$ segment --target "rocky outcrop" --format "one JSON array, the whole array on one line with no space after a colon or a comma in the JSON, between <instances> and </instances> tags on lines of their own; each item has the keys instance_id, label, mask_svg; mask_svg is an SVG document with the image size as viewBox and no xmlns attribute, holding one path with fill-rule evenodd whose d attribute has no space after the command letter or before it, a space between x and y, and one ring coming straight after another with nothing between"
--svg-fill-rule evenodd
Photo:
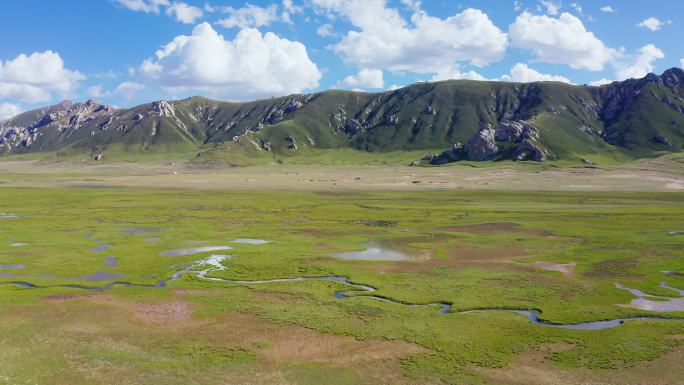
<instances>
[{"instance_id":1,"label":"rocky outcrop","mask_svg":"<svg viewBox=\"0 0 684 385\"><path fill-rule=\"evenodd\" d=\"M667 70L663 73L660 77L665 85L672 89L684 83L684 69L675 67Z\"/></svg>"},{"instance_id":2,"label":"rocky outcrop","mask_svg":"<svg viewBox=\"0 0 684 385\"><path fill-rule=\"evenodd\" d=\"M601 134L601 132L597 129L591 126L585 124L579 127L580 131L581 131L590 135L596 136L600 136Z\"/></svg>"},{"instance_id":3,"label":"rocky outcrop","mask_svg":"<svg viewBox=\"0 0 684 385\"><path fill-rule=\"evenodd\" d=\"M654 136L653 141L654 143L668 147L671 147L671 143L670 142L665 136L661 134L658 134Z\"/></svg>"},{"instance_id":4,"label":"rocky outcrop","mask_svg":"<svg viewBox=\"0 0 684 385\"><path fill-rule=\"evenodd\" d=\"M262 138L260 140L260 145L263 150L267 151L271 151L272 147L272 144L268 141Z\"/></svg>"},{"instance_id":5,"label":"rocky outcrop","mask_svg":"<svg viewBox=\"0 0 684 385\"><path fill-rule=\"evenodd\" d=\"M163 100L158 101L154 101L152 105L153 111L157 113L161 117L171 117L175 116L175 110L172 104Z\"/></svg>"},{"instance_id":6,"label":"rocky outcrop","mask_svg":"<svg viewBox=\"0 0 684 385\"><path fill-rule=\"evenodd\" d=\"M287 148L290 150L295 151L298 149L295 139L291 136L287 136L285 139L285 140L287 144Z\"/></svg>"},{"instance_id":7,"label":"rocky outcrop","mask_svg":"<svg viewBox=\"0 0 684 385\"><path fill-rule=\"evenodd\" d=\"M510 122L502 122L498 124L495 133L495 140L501 142L518 143L523 140L528 139L533 140L537 140L539 136L539 133L537 128L523 121L512 121Z\"/></svg>"},{"instance_id":8,"label":"rocky outcrop","mask_svg":"<svg viewBox=\"0 0 684 385\"><path fill-rule=\"evenodd\" d=\"M517 142L519 141L524 129L522 124L515 122L510 122L506 123L502 122L497 125L495 132L495 138L497 141L512 142Z\"/></svg>"},{"instance_id":9,"label":"rocky outcrop","mask_svg":"<svg viewBox=\"0 0 684 385\"><path fill-rule=\"evenodd\" d=\"M362 124L358 121L356 119L352 119L348 121L344 127L344 131L349 134L354 134L358 132L362 129Z\"/></svg>"},{"instance_id":10,"label":"rocky outcrop","mask_svg":"<svg viewBox=\"0 0 684 385\"><path fill-rule=\"evenodd\" d=\"M495 159L503 159L503 154L512 154L510 159L517 161L532 161L543 162L549 159L548 152L536 141L540 138L538 129L524 121L508 121L499 123L495 130L488 124L483 124L480 128L470 139L463 148L459 142L441 153L434 154L426 156L421 160L433 165L445 164L461 160L481 161Z\"/></svg>"},{"instance_id":11,"label":"rocky outcrop","mask_svg":"<svg viewBox=\"0 0 684 385\"><path fill-rule=\"evenodd\" d=\"M452 146L451 148L446 150L441 153L429 155L421 159L430 163L428 164L437 165L444 164L459 161L459 154L463 149L462 144L458 143ZM415 161L412 165L418 165L420 162L415 164Z\"/></svg>"},{"instance_id":12,"label":"rocky outcrop","mask_svg":"<svg viewBox=\"0 0 684 385\"><path fill-rule=\"evenodd\" d=\"M82 128L87 126L86 135L92 135L93 132L106 130L116 119L115 109L106 105L102 105L92 100L88 100L84 103L74 103L70 101L64 101L49 107L23 113L0 123L0 147L4 147L10 150L23 149L30 149L34 143L47 132L54 130L61 138L65 139L74 135Z\"/></svg>"},{"instance_id":13,"label":"rocky outcrop","mask_svg":"<svg viewBox=\"0 0 684 385\"><path fill-rule=\"evenodd\" d=\"M540 162L545 162L548 158L547 152L536 143L530 139L524 139L518 145L515 150L511 158L516 161L530 160Z\"/></svg>"},{"instance_id":14,"label":"rocky outcrop","mask_svg":"<svg viewBox=\"0 0 684 385\"><path fill-rule=\"evenodd\" d=\"M267 114L263 121L263 122L268 124L273 125L277 124L282 121L287 114L291 114L304 107L311 99L310 95L304 97L294 98L285 100L279 105L272 108Z\"/></svg>"},{"instance_id":15,"label":"rocky outcrop","mask_svg":"<svg viewBox=\"0 0 684 385\"><path fill-rule=\"evenodd\" d=\"M681 114L684 114L684 108L683 108L676 103L674 102L673 102L667 95L662 98L662 102L667 105L674 110Z\"/></svg>"},{"instance_id":16,"label":"rocky outcrop","mask_svg":"<svg viewBox=\"0 0 684 385\"><path fill-rule=\"evenodd\" d=\"M494 157L499 150L495 140L495 131L490 124L483 124L477 132L466 144L464 149L469 160L480 161L488 160Z\"/></svg>"}]
</instances>

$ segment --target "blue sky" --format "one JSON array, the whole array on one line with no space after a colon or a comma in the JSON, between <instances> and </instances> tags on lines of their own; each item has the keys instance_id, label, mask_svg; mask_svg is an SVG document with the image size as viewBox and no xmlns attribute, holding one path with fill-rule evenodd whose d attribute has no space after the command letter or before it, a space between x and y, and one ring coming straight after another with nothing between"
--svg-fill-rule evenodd
<instances>
[{"instance_id":1,"label":"blue sky","mask_svg":"<svg viewBox=\"0 0 684 385\"><path fill-rule=\"evenodd\" d=\"M680 0L659 0L656 5L641 1L480 0L476 1L422 0L255 0L251 1L203 0L25 0L4 2L0 21L0 32L4 37L0 49L0 120L20 111L68 99L82 101L91 98L122 107L154 100L201 95L226 100L242 100L337 88L380 91L422 81L458 78L521 81L550 80L592 84L635 77L682 65L684 50L679 37L684 33L684 3Z\"/></svg>"}]
</instances>

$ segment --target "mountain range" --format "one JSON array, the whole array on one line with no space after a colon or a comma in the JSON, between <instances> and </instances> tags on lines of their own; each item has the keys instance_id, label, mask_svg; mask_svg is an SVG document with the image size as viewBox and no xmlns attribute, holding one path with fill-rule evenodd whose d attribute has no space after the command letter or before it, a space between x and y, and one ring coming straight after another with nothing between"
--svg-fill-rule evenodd
<instances>
[{"instance_id":1,"label":"mountain range","mask_svg":"<svg viewBox=\"0 0 684 385\"><path fill-rule=\"evenodd\" d=\"M169 101L161 100L126 109L118 109L92 101L81 103L65 101L55 105L26 112L0 122L0 153L4 155L47 152L62 156L78 155L100 160L114 154L125 157L184 153L197 157L219 153L229 163L234 158L294 156L321 150L350 149L381 154L398 151L424 154L414 164L438 164L462 160L480 161L504 159L538 161L561 159L581 159L595 155L630 157L655 156L662 153L682 151L684 135L684 70L672 67L660 75L650 74L640 79L631 79L599 86L573 85L556 82L513 83L509 82L458 80L419 83L391 91L372 93L335 90L239 103L217 101L201 97Z\"/></svg>"}]
</instances>

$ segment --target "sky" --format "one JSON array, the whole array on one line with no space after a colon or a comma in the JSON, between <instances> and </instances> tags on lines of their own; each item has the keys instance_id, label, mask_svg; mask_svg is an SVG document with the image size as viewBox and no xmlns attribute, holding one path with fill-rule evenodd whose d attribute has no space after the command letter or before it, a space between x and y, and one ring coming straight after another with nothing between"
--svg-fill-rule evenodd
<instances>
[{"instance_id":1,"label":"sky","mask_svg":"<svg viewBox=\"0 0 684 385\"><path fill-rule=\"evenodd\" d=\"M200 95L221 100L240 101L336 88L375 92L402 87L416 82L455 79L500 80L523 82L548 80L594 85L684 66L684 48L679 37L684 35L684 0L659 0L655 3L638 0L463 0L206 0L4 0L0 23L0 121L23 111L65 100L83 101L92 99L121 108L161 99L176 99Z\"/></svg>"}]
</instances>

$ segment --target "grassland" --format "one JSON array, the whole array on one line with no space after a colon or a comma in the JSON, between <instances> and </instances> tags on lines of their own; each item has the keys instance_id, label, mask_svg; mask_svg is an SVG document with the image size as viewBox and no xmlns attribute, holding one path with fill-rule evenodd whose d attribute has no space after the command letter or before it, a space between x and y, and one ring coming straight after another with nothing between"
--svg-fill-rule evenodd
<instances>
[{"instance_id":1,"label":"grassland","mask_svg":"<svg viewBox=\"0 0 684 385\"><path fill-rule=\"evenodd\" d=\"M0 284L0 383L69 384L149 384L576 384L681 384L684 370L684 321L634 321L606 330L571 330L538 326L505 309L537 309L545 322L572 323L636 316L684 317L684 312L657 313L624 306L636 297L615 287L616 283L657 296L677 296L659 285L661 281L684 290L684 211L681 160L677 155L650 161L588 169L569 164L423 168L396 166L328 166L274 165L229 169L165 163L84 165L13 162L0 164L0 264L24 266L0 271L0 283L21 280L47 288L28 289L11 284ZM150 285L212 253L170 257L161 254L167 250L219 245L233 246L225 270L211 272L211 276L242 280L339 275L378 288L375 294L404 303L448 302L454 305L450 314L363 298L337 300L332 293L346 288L336 282L304 281L244 285L204 280L188 273L164 288L116 287L104 292L54 286L70 284L97 287L115 279ZM360 250L368 239L384 239L396 248L419 257L409 261L349 261L329 257L329 253ZM534 267L535 261L575 265L568 274ZM88 280L97 270L122 276L99 282ZM244 237L273 241L260 246L230 242ZM152 232L137 233L129 228L145 228ZM92 251L103 244L112 245L104 251ZM481 309L500 309L496 311L461 313ZM105 257L116 257L115 267Z\"/></svg>"}]
</instances>

